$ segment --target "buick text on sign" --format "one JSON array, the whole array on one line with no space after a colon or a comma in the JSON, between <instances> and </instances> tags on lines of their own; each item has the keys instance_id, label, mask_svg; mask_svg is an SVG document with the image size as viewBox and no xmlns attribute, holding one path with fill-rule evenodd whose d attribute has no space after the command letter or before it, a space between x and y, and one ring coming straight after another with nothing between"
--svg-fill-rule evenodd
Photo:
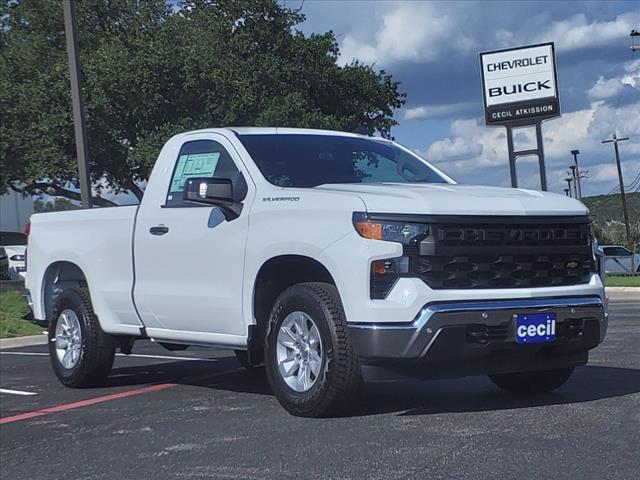
<instances>
[{"instance_id":1,"label":"buick text on sign","mask_svg":"<svg viewBox=\"0 0 640 480\"><path fill-rule=\"evenodd\" d=\"M538 117L548 118L559 116L559 108L553 43L483 53L480 54L486 120L488 124L499 124L517 121L524 121Z\"/></svg>"}]
</instances>

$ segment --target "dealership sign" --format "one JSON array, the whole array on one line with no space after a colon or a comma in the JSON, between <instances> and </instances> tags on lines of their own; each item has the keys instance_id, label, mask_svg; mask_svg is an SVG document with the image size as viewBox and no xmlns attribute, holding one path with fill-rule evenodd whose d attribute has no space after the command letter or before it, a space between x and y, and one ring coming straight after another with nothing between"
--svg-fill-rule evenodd
<instances>
[{"instance_id":1,"label":"dealership sign","mask_svg":"<svg viewBox=\"0 0 640 480\"><path fill-rule=\"evenodd\" d=\"M553 43L548 43L496 51L480 53L480 60L485 110L485 117L487 125L522 125L533 124L544 119L560 116L554 48Z\"/></svg>"}]
</instances>

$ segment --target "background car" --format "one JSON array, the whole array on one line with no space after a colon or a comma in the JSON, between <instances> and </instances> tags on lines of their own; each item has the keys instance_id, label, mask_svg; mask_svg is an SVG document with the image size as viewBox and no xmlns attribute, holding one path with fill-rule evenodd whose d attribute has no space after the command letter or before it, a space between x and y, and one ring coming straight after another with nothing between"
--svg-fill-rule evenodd
<instances>
[{"instance_id":1,"label":"background car","mask_svg":"<svg viewBox=\"0 0 640 480\"><path fill-rule=\"evenodd\" d=\"M8 261L8 278L14 280L22 279L26 276L25 253L27 245L27 237L24 233L18 232L8 232L4 231L0 233L0 244L5 250Z\"/></svg>"},{"instance_id":2,"label":"background car","mask_svg":"<svg viewBox=\"0 0 640 480\"><path fill-rule=\"evenodd\" d=\"M608 245L604 245L600 247L603 249L605 257L605 272L608 274L612 273L619 274L640 273L640 254L635 253L635 254L625 247L621 246Z\"/></svg>"}]
</instances>

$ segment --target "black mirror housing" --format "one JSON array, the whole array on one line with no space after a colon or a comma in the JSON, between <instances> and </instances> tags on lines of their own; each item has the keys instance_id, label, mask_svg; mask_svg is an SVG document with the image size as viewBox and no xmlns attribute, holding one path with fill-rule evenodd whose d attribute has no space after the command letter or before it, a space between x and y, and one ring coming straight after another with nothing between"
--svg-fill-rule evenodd
<instances>
[{"instance_id":1,"label":"black mirror housing","mask_svg":"<svg viewBox=\"0 0 640 480\"><path fill-rule=\"evenodd\" d=\"M228 203L233 203L233 185L231 179L223 178L205 178L195 177L187 180L185 185L184 198L187 201L198 203L210 204L214 205Z\"/></svg>"},{"instance_id":2,"label":"black mirror housing","mask_svg":"<svg viewBox=\"0 0 640 480\"><path fill-rule=\"evenodd\" d=\"M242 210L242 202L246 197L248 190L243 174L239 172L231 178L207 177L195 177L187 179L185 183L184 196L184 200L190 202L215 206L220 208L228 220L232 220L238 217Z\"/></svg>"}]
</instances>

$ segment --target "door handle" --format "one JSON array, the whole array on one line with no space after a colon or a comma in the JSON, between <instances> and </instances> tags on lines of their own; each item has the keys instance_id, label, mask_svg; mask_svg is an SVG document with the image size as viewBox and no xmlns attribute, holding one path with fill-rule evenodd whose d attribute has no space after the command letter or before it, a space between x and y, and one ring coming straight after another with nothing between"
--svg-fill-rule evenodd
<instances>
[{"instance_id":1,"label":"door handle","mask_svg":"<svg viewBox=\"0 0 640 480\"><path fill-rule=\"evenodd\" d=\"M169 229L169 228L163 225L159 225L161 226L154 226L149 229L149 232L153 235L157 235L159 236L168 233Z\"/></svg>"}]
</instances>

